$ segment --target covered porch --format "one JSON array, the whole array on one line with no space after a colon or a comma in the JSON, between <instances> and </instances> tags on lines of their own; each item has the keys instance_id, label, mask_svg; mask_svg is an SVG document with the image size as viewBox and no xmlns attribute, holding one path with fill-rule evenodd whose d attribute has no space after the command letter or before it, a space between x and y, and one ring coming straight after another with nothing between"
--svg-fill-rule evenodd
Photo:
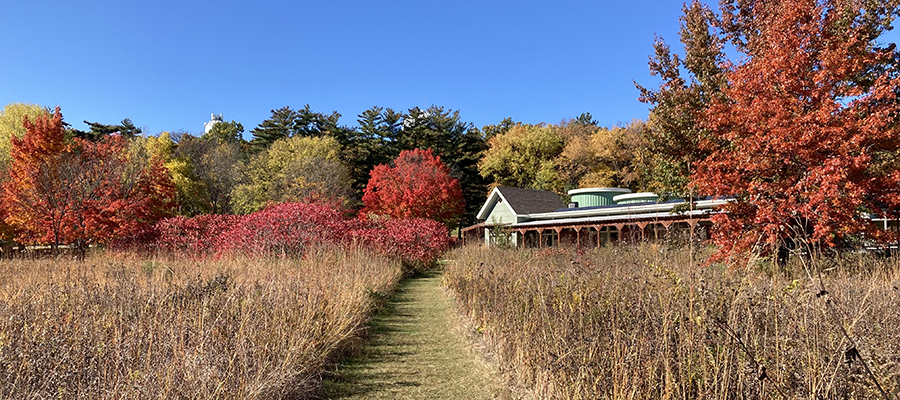
<instances>
[{"instance_id":1,"label":"covered porch","mask_svg":"<svg viewBox=\"0 0 900 400\"><path fill-rule=\"evenodd\" d=\"M507 243L515 243L516 247L548 247L557 246L602 247L614 244L630 244L643 242L678 241L686 241L691 238L702 240L706 239L708 228L711 224L707 216L681 216L675 215L667 218L643 219L639 220L625 219L602 221L540 221L540 223L527 223L510 226L504 229L510 237Z\"/></svg>"}]
</instances>

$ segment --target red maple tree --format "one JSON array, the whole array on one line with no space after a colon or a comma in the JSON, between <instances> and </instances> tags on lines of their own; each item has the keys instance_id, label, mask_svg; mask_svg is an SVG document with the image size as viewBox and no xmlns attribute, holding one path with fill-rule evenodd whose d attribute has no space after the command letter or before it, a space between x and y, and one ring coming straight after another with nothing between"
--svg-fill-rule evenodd
<instances>
[{"instance_id":1,"label":"red maple tree","mask_svg":"<svg viewBox=\"0 0 900 400\"><path fill-rule=\"evenodd\" d=\"M431 150L403 150L391 165L381 164L373 169L362 199L364 203L363 214L384 215L395 218L425 218L432 219L454 228L464 211L464 202L460 185L458 180L450 176L450 171Z\"/></svg>"},{"instance_id":2,"label":"red maple tree","mask_svg":"<svg viewBox=\"0 0 900 400\"><path fill-rule=\"evenodd\" d=\"M36 226L45 223L52 233L43 235L45 239L52 235L54 243L59 243L60 223L59 213L43 214L33 208L28 196L38 193L40 184L35 177L40 173L58 169L62 151L65 149L62 115L58 106L50 117L39 117L34 122L25 117L22 122L27 134L20 139L16 137L10 137L11 144L10 155L12 160L9 166L7 180L3 182L2 195L5 211L4 221L17 233L17 240L25 241L38 236ZM54 195L41 199L45 203L56 203L57 199Z\"/></svg>"},{"instance_id":3,"label":"red maple tree","mask_svg":"<svg viewBox=\"0 0 900 400\"><path fill-rule=\"evenodd\" d=\"M833 246L851 237L881 238L886 233L873 228L866 215L896 217L900 199L900 174L897 161L900 143L896 121L900 106L897 96L900 80L892 64L893 48L877 48L878 17L861 9L860 2L831 0L759 0L751 5L743 4L724 9L723 25L746 58L727 72L728 86L706 111L704 118L711 135L704 145L712 154L700 163L692 180L700 192L734 197L723 209L727 212L715 215L714 241L720 246L720 256L737 254L747 250L770 251L788 240L818 246Z\"/></svg>"},{"instance_id":4,"label":"red maple tree","mask_svg":"<svg viewBox=\"0 0 900 400\"><path fill-rule=\"evenodd\" d=\"M128 234L170 214L173 205L174 187L160 160L152 160L147 166L130 158L127 140L119 136L109 136L95 142L76 139L71 143L65 144L61 113L58 107L51 117L40 117L34 122L25 119L26 135L21 139L12 138L9 179L3 183L0 195L7 212L5 221L17 231L17 240L26 243L37 243L53 245L72 244L82 250L89 244L103 242L115 237Z\"/></svg>"}]
</instances>

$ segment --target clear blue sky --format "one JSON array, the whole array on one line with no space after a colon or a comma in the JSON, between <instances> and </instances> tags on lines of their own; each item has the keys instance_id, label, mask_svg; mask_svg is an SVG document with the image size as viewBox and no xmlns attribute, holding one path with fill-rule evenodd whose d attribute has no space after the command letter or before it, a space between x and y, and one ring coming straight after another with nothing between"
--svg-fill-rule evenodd
<instances>
[{"instance_id":1,"label":"clear blue sky","mask_svg":"<svg viewBox=\"0 0 900 400\"><path fill-rule=\"evenodd\" d=\"M0 106L13 101L61 107L66 121L84 130L83 120L114 124L127 117L151 134L166 130L200 131L213 112L241 123L248 132L269 116L272 109L288 106L297 109L309 103L313 111L342 113L341 124L355 126L357 114L376 105L400 110L433 104L460 111L463 119L480 127L510 117L518 121L555 123L588 111L606 127L647 117L647 106L639 102L632 80L651 86L658 82L648 74L647 61L655 35L661 35L675 48L681 0L582 1L296 1L77 1L60 0L22 1L0 0Z\"/></svg>"}]
</instances>

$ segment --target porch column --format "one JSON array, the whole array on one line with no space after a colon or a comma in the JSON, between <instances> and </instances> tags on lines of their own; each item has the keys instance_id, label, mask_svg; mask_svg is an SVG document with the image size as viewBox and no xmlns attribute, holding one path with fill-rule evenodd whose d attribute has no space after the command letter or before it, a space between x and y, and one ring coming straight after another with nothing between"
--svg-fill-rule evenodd
<instances>
[{"instance_id":1,"label":"porch column","mask_svg":"<svg viewBox=\"0 0 900 400\"><path fill-rule=\"evenodd\" d=\"M665 227L666 231L666 236L667 238L670 237L671 230L671 226L672 226L674 221L670 220L664 220L660 223Z\"/></svg>"},{"instance_id":2,"label":"porch column","mask_svg":"<svg viewBox=\"0 0 900 400\"><path fill-rule=\"evenodd\" d=\"M641 240L644 241L645 241L645 229L649 223L645 222L635 224L641 229Z\"/></svg>"},{"instance_id":3,"label":"porch column","mask_svg":"<svg viewBox=\"0 0 900 400\"><path fill-rule=\"evenodd\" d=\"M690 234L689 239L692 243L694 241L695 229L696 225L700 222L698 221L700 220L691 218L691 219L686 220L689 225L690 229Z\"/></svg>"}]
</instances>

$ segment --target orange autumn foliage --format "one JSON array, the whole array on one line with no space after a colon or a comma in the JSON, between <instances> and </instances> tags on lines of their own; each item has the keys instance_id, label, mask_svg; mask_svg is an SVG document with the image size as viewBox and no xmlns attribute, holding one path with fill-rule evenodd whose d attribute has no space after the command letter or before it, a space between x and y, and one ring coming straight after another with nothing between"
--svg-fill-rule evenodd
<instances>
[{"instance_id":1,"label":"orange autumn foliage","mask_svg":"<svg viewBox=\"0 0 900 400\"><path fill-rule=\"evenodd\" d=\"M21 139L12 138L9 177L0 188L0 197L6 210L5 222L15 229L17 240L24 243L47 244L74 244L80 248L131 233L171 213L174 187L160 160L153 160L146 166L130 158L126 139L119 136L110 136L94 142L76 139L71 143L65 144L61 112L57 106L52 116L41 117L34 121L25 120L26 135Z\"/></svg>"},{"instance_id":2,"label":"orange autumn foliage","mask_svg":"<svg viewBox=\"0 0 900 400\"><path fill-rule=\"evenodd\" d=\"M865 14L859 1L818 0L759 0L742 11L724 14L725 28L733 28L731 39L743 40L740 50L749 56L727 71L728 86L702 115L711 135L702 145L712 154L699 163L691 181L703 193L735 197L714 220L716 227L714 239L721 249L719 255L733 255L747 250L770 251L788 240L826 247L854 238L888 239L887 234L870 224L866 214L896 218L900 202L900 172L895 160L900 153L900 135L894 118L900 114L900 79L893 63L894 49L876 47L871 14Z\"/></svg>"}]
</instances>

